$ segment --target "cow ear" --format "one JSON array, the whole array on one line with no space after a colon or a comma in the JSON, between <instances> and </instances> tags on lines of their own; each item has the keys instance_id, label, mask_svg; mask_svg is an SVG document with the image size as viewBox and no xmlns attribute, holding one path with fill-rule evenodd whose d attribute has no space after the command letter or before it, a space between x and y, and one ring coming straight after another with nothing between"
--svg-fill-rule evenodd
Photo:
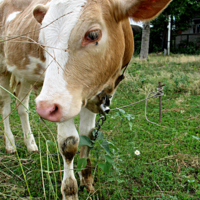
<instances>
[{"instance_id":1,"label":"cow ear","mask_svg":"<svg viewBox=\"0 0 200 200\"><path fill-rule=\"evenodd\" d=\"M44 18L44 17L48 10L49 6L38 4L33 10L33 14L36 20L41 24Z\"/></svg>"},{"instance_id":2,"label":"cow ear","mask_svg":"<svg viewBox=\"0 0 200 200\"><path fill-rule=\"evenodd\" d=\"M124 19L125 18L130 17L135 21L146 21L150 20L154 18L160 13L164 10L171 1L172 0L111 0L113 1L114 9L114 14L117 21L120 21Z\"/></svg>"}]
</instances>

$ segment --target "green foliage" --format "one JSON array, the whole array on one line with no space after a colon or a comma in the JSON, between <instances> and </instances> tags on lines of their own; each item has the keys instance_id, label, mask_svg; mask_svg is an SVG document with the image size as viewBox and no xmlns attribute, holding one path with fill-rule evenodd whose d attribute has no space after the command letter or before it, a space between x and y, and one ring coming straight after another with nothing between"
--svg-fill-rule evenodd
<instances>
[{"instance_id":1,"label":"green foliage","mask_svg":"<svg viewBox=\"0 0 200 200\"><path fill-rule=\"evenodd\" d=\"M183 0L185 1L179 0L175 0L177 1L172 1L168 7L159 16L155 21L153 21L153 25L155 23L156 25L156 20L161 20L164 22L163 20L164 18L166 23L167 19L166 17L169 15L173 16L176 19L172 21L172 26L176 27L175 28L174 31L180 30L183 31L188 29L191 25L192 20L199 12L200 6L199 1L193 0ZM159 26L158 29L159 31Z\"/></svg>"},{"instance_id":2,"label":"green foliage","mask_svg":"<svg viewBox=\"0 0 200 200\"><path fill-rule=\"evenodd\" d=\"M182 30L182 31L186 30L191 26L191 22L194 16L195 17L199 12L200 6L199 1L193 0L185 0L183 1L179 0L175 0L177 1L172 1L172 2L169 6L163 13L163 15L171 15L175 17L175 20L174 20L172 25L175 25L175 31L178 30Z\"/></svg>"},{"instance_id":3,"label":"green foliage","mask_svg":"<svg viewBox=\"0 0 200 200\"><path fill-rule=\"evenodd\" d=\"M199 17L200 4L199 1L193 0L176 0L171 2L167 8L154 20L150 23L154 26L151 28L150 39L150 47L149 52L158 52L163 51L164 48L167 48L167 34L168 28L167 30L168 22L168 16L171 15L172 17L172 35L177 34L179 30L180 31L184 31L189 29L193 24L192 23L192 19L195 17ZM195 54L199 54L200 50L197 51L199 52L195 52L193 45L189 44L188 47L180 48L176 49L172 49L173 54L174 53ZM195 49L197 50L196 47L195 45Z\"/></svg>"},{"instance_id":4,"label":"green foliage","mask_svg":"<svg viewBox=\"0 0 200 200\"><path fill-rule=\"evenodd\" d=\"M179 48L175 49L173 49L173 53L185 54L192 55L198 55L200 54L200 50L196 45L194 42L188 42L188 43L187 45L187 40L182 40L179 45Z\"/></svg>"},{"instance_id":5,"label":"green foliage","mask_svg":"<svg viewBox=\"0 0 200 200\"><path fill-rule=\"evenodd\" d=\"M131 131L132 129L133 124L132 126L132 121L135 117L131 114L127 114L123 109L119 109L118 107L118 112L116 112L114 116L111 117L114 119L117 117L119 117L121 120L121 125L125 118L126 119L128 120L128 123Z\"/></svg>"},{"instance_id":6,"label":"green foliage","mask_svg":"<svg viewBox=\"0 0 200 200\"><path fill-rule=\"evenodd\" d=\"M79 146L84 146L85 145L91 147L92 147L92 144L90 139L86 136L80 136Z\"/></svg>"},{"instance_id":7,"label":"green foliage","mask_svg":"<svg viewBox=\"0 0 200 200\"><path fill-rule=\"evenodd\" d=\"M95 148L95 152L96 151L98 156L97 157L98 161L103 155L104 159L104 163L98 163L98 165L105 173L109 173L113 163L113 159L112 158L113 154L110 149L109 144L111 144L112 149L116 149L114 145L106 139L104 139L103 133L100 131L98 131L97 139L95 140L90 140L90 138L85 136L80 136L80 139L79 146L82 146L87 145L87 146ZM85 167L87 163L86 159L80 159L78 160L77 169L79 170ZM97 129L93 130L93 136L95 136Z\"/></svg>"},{"instance_id":8,"label":"green foliage","mask_svg":"<svg viewBox=\"0 0 200 200\"><path fill-rule=\"evenodd\" d=\"M139 33L138 32L135 36L134 34L134 48L135 46L134 51L134 55L139 55L140 54L141 46L142 34L142 30L140 30Z\"/></svg>"},{"instance_id":9,"label":"green foliage","mask_svg":"<svg viewBox=\"0 0 200 200\"><path fill-rule=\"evenodd\" d=\"M81 169L85 168L87 164L87 159L85 158L79 158L77 162L77 170L80 171L81 171Z\"/></svg>"}]
</instances>

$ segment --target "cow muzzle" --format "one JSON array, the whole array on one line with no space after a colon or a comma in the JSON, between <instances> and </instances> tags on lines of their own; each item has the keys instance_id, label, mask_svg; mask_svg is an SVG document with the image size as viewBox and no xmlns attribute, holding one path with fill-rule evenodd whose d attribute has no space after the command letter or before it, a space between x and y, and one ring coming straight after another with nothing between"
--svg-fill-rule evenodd
<instances>
[{"instance_id":1,"label":"cow muzzle","mask_svg":"<svg viewBox=\"0 0 200 200\"><path fill-rule=\"evenodd\" d=\"M60 122L62 117L61 106L57 104L48 102L49 101L39 101L38 103L37 101L36 109L37 113L43 118L50 121L55 122Z\"/></svg>"}]
</instances>

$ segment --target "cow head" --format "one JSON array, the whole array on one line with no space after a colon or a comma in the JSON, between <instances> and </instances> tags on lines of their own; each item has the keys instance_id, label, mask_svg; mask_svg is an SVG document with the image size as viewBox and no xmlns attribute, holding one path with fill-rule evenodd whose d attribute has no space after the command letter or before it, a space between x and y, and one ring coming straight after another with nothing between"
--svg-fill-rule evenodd
<instances>
[{"instance_id":1,"label":"cow head","mask_svg":"<svg viewBox=\"0 0 200 200\"><path fill-rule=\"evenodd\" d=\"M73 117L79 113L82 106L95 99L96 95L105 90L110 94L114 93L116 79L119 75L122 67L128 63L133 52L133 38L127 38L128 34L126 32L124 24L128 21L128 17L132 17L136 21L140 21L149 20L153 18L158 14L166 7L170 0L52 0L49 6L39 5L34 9L33 13L37 21L42 24L39 38L41 44L46 48L46 72L43 87L40 94L36 100L37 113L43 117L51 121L64 121ZM129 44L129 49L126 45Z\"/></svg>"}]
</instances>

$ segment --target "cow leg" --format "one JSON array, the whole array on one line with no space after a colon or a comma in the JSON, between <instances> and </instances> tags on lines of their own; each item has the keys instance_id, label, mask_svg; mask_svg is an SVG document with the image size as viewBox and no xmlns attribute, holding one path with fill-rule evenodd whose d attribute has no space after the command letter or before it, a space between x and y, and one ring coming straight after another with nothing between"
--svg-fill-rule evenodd
<instances>
[{"instance_id":1,"label":"cow leg","mask_svg":"<svg viewBox=\"0 0 200 200\"><path fill-rule=\"evenodd\" d=\"M38 148L35 141L33 134L32 134L29 122L29 116L27 110L29 107L29 98L31 86L29 83L20 82L22 83L18 83L15 90L15 94L23 104L23 105L17 101L16 102L17 105L19 105L17 109L19 114L22 126L24 137L24 141L28 151L32 152L37 151L38 151Z\"/></svg>"},{"instance_id":2,"label":"cow leg","mask_svg":"<svg viewBox=\"0 0 200 200\"><path fill-rule=\"evenodd\" d=\"M15 153L16 151L15 140L10 128L9 115L11 113L11 109L10 105L11 101L10 94L4 90L2 89L0 89L0 100L1 112L4 124L4 136L5 148L7 153ZM10 75L9 73L5 73L0 76L0 85L2 86L9 91L10 91L9 83L10 81Z\"/></svg>"},{"instance_id":3,"label":"cow leg","mask_svg":"<svg viewBox=\"0 0 200 200\"><path fill-rule=\"evenodd\" d=\"M86 158L87 160L87 165L85 169L83 169L79 172L80 182L80 186L84 187L85 186L87 188L88 192L93 192L94 190L93 184L94 184L92 173L92 169L91 162L89 157L90 151L90 147L86 146L81 146L80 157L81 158ZM82 108L82 109L80 113L80 120L79 133L80 135L90 137L88 138L92 139L92 130L93 130L95 126L95 122L96 114L92 113L92 112L85 108Z\"/></svg>"},{"instance_id":4,"label":"cow leg","mask_svg":"<svg viewBox=\"0 0 200 200\"><path fill-rule=\"evenodd\" d=\"M57 138L58 142L59 150L62 156L64 164L64 175L63 177L61 190L63 197L64 200L78 200L78 189L77 182L74 175L73 167L73 163L74 157L78 149L79 140L79 136L74 123L74 119L71 119L67 121L62 123L58 123L58 134Z\"/></svg>"}]
</instances>

